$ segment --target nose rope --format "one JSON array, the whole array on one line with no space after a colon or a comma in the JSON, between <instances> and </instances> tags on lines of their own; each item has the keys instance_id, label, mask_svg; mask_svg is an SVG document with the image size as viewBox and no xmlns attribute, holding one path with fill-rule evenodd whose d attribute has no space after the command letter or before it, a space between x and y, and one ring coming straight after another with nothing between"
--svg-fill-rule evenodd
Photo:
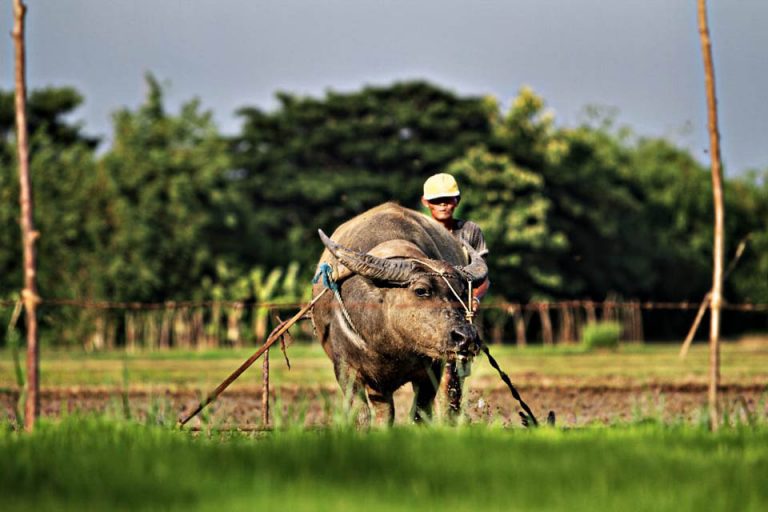
<instances>
[{"instance_id":1,"label":"nose rope","mask_svg":"<svg viewBox=\"0 0 768 512\"><path fill-rule=\"evenodd\" d=\"M429 268L437 275L443 279L453 294L465 310L465 318L470 324L473 321L475 314L473 310L467 305L472 303L472 282L468 278L468 301L465 303L446 277L444 272L432 265L426 261L411 258L410 260L416 262L420 263Z\"/></svg>"},{"instance_id":2,"label":"nose rope","mask_svg":"<svg viewBox=\"0 0 768 512\"><path fill-rule=\"evenodd\" d=\"M465 311L465 319L471 324L473 321L475 313L472 309L468 304L471 304L472 296L472 289L471 280L468 280L468 299L467 304L463 301L445 276L441 274L441 276L444 280L457 299L461 304Z\"/></svg>"}]
</instances>

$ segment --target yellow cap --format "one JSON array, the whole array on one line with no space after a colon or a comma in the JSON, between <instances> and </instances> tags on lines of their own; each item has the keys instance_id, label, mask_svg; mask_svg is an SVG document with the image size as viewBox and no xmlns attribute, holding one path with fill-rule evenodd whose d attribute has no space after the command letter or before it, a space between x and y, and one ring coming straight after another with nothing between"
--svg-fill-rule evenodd
<instances>
[{"instance_id":1,"label":"yellow cap","mask_svg":"<svg viewBox=\"0 0 768 512\"><path fill-rule=\"evenodd\" d=\"M452 197L459 196L460 192L456 181L450 174L440 173L432 176L425 181L423 188L423 195L426 200L430 200L441 197Z\"/></svg>"}]
</instances>

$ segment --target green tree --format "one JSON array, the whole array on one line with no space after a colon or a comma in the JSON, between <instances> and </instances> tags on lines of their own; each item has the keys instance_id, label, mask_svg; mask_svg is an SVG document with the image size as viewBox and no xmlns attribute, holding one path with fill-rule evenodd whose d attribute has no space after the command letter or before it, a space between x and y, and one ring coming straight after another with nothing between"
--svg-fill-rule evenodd
<instances>
[{"instance_id":1,"label":"green tree","mask_svg":"<svg viewBox=\"0 0 768 512\"><path fill-rule=\"evenodd\" d=\"M106 297L117 299L162 301L168 299L186 299L195 295L204 276L213 274L217 260L230 258L231 246L241 237L238 196L229 176L232 170L226 143L219 134L208 112L201 112L199 103L196 99L183 105L178 116L165 113L162 88L153 76L147 75L149 92L144 104L137 111L121 110L114 115L114 143L101 162L114 192L108 215L111 231L103 274Z\"/></svg>"},{"instance_id":2,"label":"green tree","mask_svg":"<svg viewBox=\"0 0 768 512\"><path fill-rule=\"evenodd\" d=\"M94 148L97 140L83 135L81 126L66 120L82 102L82 97L73 88L47 88L31 92L28 103L31 140L31 176L36 205L35 215L36 225L41 236L38 246L38 286L44 297L72 297L82 293L86 282L83 274L95 271L93 257L98 251L103 229L103 201L99 203L104 183L95 166ZM13 92L0 91L0 227L0 296L19 289L21 285L21 248L19 222L18 172L16 160Z\"/></svg>"},{"instance_id":3,"label":"green tree","mask_svg":"<svg viewBox=\"0 0 768 512\"><path fill-rule=\"evenodd\" d=\"M565 234L551 231L549 218L551 203L543 192L543 180L541 176L518 167L506 155L493 155L481 146L472 149L463 157L452 162L446 171L452 174L462 183L462 199L458 215L471 219L481 227L491 252L488 262L494 292L508 299L528 300L537 295L553 296L562 288L562 278L554 264L558 255L567 247Z\"/></svg>"},{"instance_id":4,"label":"green tree","mask_svg":"<svg viewBox=\"0 0 768 512\"><path fill-rule=\"evenodd\" d=\"M59 298L86 298L98 293L103 247L107 229L104 217L107 201L104 176L99 173L94 153L96 140L83 135L80 124L71 124L66 120L82 101L80 95L71 88L50 88L30 93L29 114L32 130L30 144L30 172L35 203L35 223L40 236L37 246L37 277L38 291L44 299ZM0 219L0 296L17 293L22 284L22 260L19 221L19 183L16 156L12 93L2 92L0 98ZM56 342L75 339L83 332L84 323L79 311L69 308L49 308L44 303L41 309L42 340Z\"/></svg>"},{"instance_id":5,"label":"green tree","mask_svg":"<svg viewBox=\"0 0 768 512\"><path fill-rule=\"evenodd\" d=\"M266 113L254 108L243 108L240 113L244 120L242 132L233 142L237 167L242 173L242 185L255 209L247 241L253 245L247 251L268 267L283 266L287 260L298 260L304 268L311 268L320 251L315 229L333 230L340 223L372 206L388 200L396 200L410 207L417 206L423 180L486 138L489 132L491 109L483 98L463 98L424 82L407 82L385 87L366 87L362 91L345 94L330 92L322 99L302 98L283 93L278 94L279 106L274 112Z\"/></svg>"},{"instance_id":6,"label":"green tree","mask_svg":"<svg viewBox=\"0 0 768 512\"><path fill-rule=\"evenodd\" d=\"M586 297L602 299L613 293L634 297L646 297L651 290L653 269L648 258L655 248L647 242L651 234L643 217L642 192L634 181L626 145L621 138L603 130L582 126L575 129L560 129L556 136L565 149L557 160L548 160L541 170L545 183L546 196L553 202L552 229L566 233L569 241L569 251L559 258L557 265L566 277L563 292L566 297Z\"/></svg>"},{"instance_id":7,"label":"green tree","mask_svg":"<svg viewBox=\"0 0 768 512\"><path fill-rule=\"evenodd\" d=\"M671 300L700 300L710 288L713 232L712 223L711 177L708 169L694 159L687 150L681 149L662 139L641 139L632 152L630 164L643 194L644 218L653 237L649 242L656 248L648 257L654 269L653 297ZM760 176L756 174L728 179L724 181L724 195L726 211L726 266L735 255L740 241L747 239L746 251L724 283L725 299L733 301L768 299L768 280L754 277L767 274L768 261L763 250L768 216L768 188L760 185Z\"/></svg>"},{"instance_id":8,"label":"green tree","mask_svg":"<svg viewBox=\"0 0 768 512\"><path fill-rule=\"evenodd\" d=\"M489 161L497 161L496 165L477 167L478 177L467 176L471 181L466 193L480 198L472 204L471 218L480 218L493 239L496 232L506 232L498 251L492 246L491 266L497 265L494 258L502 258L502 265L518 264L529 274L525 279L515 274L520 283L500 292L519 299L521 291L527 289L527 297L537 294L560 298L579 297L603 298L613 291L636 297L646 291L643 277L649 270L642 240L645 232L639 195L627 166L628 156L621 139L605 130L583 126L575 129L555 128L554 116L545 109L544 100L528 88L523 88L513 101L509 111L494 118L492 134L488 140ZM493 211L501 210L511 217L495 214L496 218L487 218L483 212L487 206ZM522 193L514 193L522 180L529 185ZM515 241L515 231L528 244L525 248ZM507 168L507 174L501 173L493 167ZM494 199L502 192L507 195L501 200ZM485 172L497 177L480 177Z\"/></svg>"},{"instance_id":9,"label":"green tree","mask_svg":"<svg viewBox=\"0 0 768 512\"><path fill-rule=\"evenodd\" d=\"M670 300L701 300L711 286L712 223L711 178L708 171L687 152L675 147L667 141L660 139L641 139L632 153L629 165L634 171L634 176L642 193L644 209L643 217L653 235L645 242L655 248L648 256L654 272L646 278L652 286L650 294L652 298Z\"/></svg>"},{"instance_id":10,"label":"green tree","mask_svg":"<svg viewBox=\"0 0 768 512\"><path fill-rule=\"evenodd\" d=\"M739 239L746 240L746 248L744 254L725 283L726 299L734 297L738 300L768 304L768 169L761 173L757 172L749 173L742 178L726 182L725 196L729 213L728 221L732 216L737 226L729 226L736 243ZM762 325L768 328L768 319Z\"/></svg>"},{"instance_id":11,"label":"green tree","mask_svg":"<svg viewBox=\"0 0 768 512\"><path fill-rule=\"evenodd\" d=\"M83 102L83 98L78 91L70 87L48 87L31 91L28 98L27 105L28 130L30 134L43 132L55 143L65 146L77 144L83 144L92 149L99 143L98 138L88 136L83 133L83 127L81 123L72 123L67 119ZM14 91L0 91L0 139L3 143L0 152L0 160L8 162L15 151L15 112ZM32 151L36 148L33 140Z\"/></svg>"}]
</instances>

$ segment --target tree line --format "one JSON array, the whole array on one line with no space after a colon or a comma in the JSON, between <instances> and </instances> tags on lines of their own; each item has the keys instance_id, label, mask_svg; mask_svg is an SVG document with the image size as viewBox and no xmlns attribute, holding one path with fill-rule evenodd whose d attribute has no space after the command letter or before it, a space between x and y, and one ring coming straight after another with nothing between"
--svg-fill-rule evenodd
<instances>
[{"instance_id":1,"label":"tree line","mask_svg":"<svg viewBox=\"0 0 768 512\"><path fill-rule=\"evenodd\" d=\"M708 171L689 151L664 138L640 137L597 110L578 126L560 126L540 96L523 87L506 110L494 97L462 96L422 80L367 87L348 93L329 92L320 98L277 93L278 107L268 111L247 105L238 111L242 126L235 136L223 136L199 100L188 101L176 112L168 112L160 83L148 74L146 99L139 107L116 110L107 148L71 119L84 98L70 86L39 89L28 95L32 178L40 236L38 283L42 298L154 302L210 299L261 300L264 286L253 286L255 273L290 272L308 284L321 249L316 229L331 232L340 223L372 206L391 199L417 209L424 178L442 170L456 175L463 191L459 214L481 225L490 248L491 300L603 299L614 296L643 300L700 301L710 288L712 226L711 185ZM734 257L740 242L747 241L744 252L725 283L725 298L732 302L768 302L768 170L750 172L725 180L727 261ZM0 299L16 297L22 278L12 91L0 91ZM48 311L47 325L77 324L65 311Z\"/></svg>"}]
</instances>

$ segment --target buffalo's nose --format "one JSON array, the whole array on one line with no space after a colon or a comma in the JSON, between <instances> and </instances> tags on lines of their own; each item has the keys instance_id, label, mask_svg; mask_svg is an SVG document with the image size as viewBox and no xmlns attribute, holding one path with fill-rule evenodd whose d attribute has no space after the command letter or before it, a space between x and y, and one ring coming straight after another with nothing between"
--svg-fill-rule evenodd
<instances>
[{"instance_id":1,"label":"buffalo's nose","mask_svg":"<svg viewBox=\"0 0 768 512\"><path fill-rule=\"evenodd\" d=\"M451 333L451 341L459 353L473 353L478 349L477 334L475 328L472 326L463 327L454 329Z\"/></svg>"}]
</instances>

